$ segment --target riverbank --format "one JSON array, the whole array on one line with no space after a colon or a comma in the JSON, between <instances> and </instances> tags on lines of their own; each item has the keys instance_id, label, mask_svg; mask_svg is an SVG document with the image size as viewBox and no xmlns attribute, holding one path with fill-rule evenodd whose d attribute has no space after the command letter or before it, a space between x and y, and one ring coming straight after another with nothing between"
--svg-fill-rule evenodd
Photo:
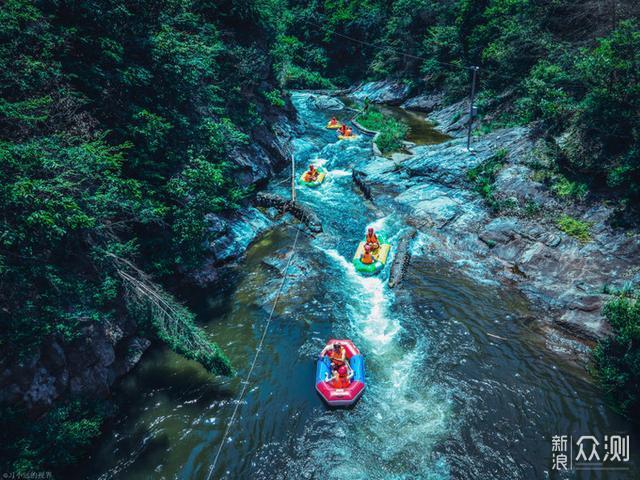
<instances>
[{"instance_id":1,"label":"riverbank","mask_svg":"<svg viewBox=\"0 0 640 480\"><path fill-rule=\"evenodd\" d=\"M209 289L185 292L199 323L239 369L236 378L212 378L201 366L159 346L151 350L117 391L123 411L88 464L87 478L207 478L213 458L236 406L237 416L211 478L310 478L338 476L373 479L415 477L448 480L456 478L543 478L550 469L551 436L559 434L591 434L601 438L611 432L628 432L628 421L606 406L598 389L565 359L546 348L531 319L534 314L529 301L514 288L471 278L465 271L422 254L414 256L400 286L390 289L390 265L376 277L361 277L350 264L355 247L369 224L384 233L395 247L411 228L405 221L410 218L378 196L372 204L353 187L352 168L380 162L371 152L370 137L341 142L325 125L332 112L319 109L310 94L292 93L299 116L299 136L293 142L298 165L317 163L329 171L321 188L298 188L298 202L318 213L324 231L316 235L300 235L290 270L244 399L236 403L269 315L298 229L295 221L267 208L262 213L280 224L251 244L245 256L220 270L221 280ZM354 409L328 410L313 388L315 361L327 338L351 338L367 358L367 391ZM265 187L266 194L289 195L289 172L285 169ZM422 232L414 243L413 252L421 252L425 238ZM604 472L602 479L617 478Z\"/></svg>"},{"instance_id":2,"label":"riverbank","mask_svg":"<svg viewBox=\"0 0 640 480\"><path fill-rule=\"evenodd\" d=\"M377 157L374 161L358 164L355 169L377 203L391 204L409 217L408 221L418 229L422 239L417 253L446 264L478 280L515 286L542 309L536 319L547 332L549 348L564 350L567 343L556 334L557 328L572 338L588 344L606 335L609 330L600 309L610 297L607 293L628 283L640 284L640 237L637 232L614 228L615 209L597 198L577 200L560 196L539 180L544 166L547 144L528 127L503 128L481 136L474 131L472 153L466 150L467 101L445 106L440 95L425 95L409 98L407 90L387 81L360 86L351 94L358 98L367 96L374 102L388 102L421 109L440 131L455 138L439 145L412 147L411 156ZM585 350L578 343L572 342L574 351Z\"/></svg>"}]
</instances>

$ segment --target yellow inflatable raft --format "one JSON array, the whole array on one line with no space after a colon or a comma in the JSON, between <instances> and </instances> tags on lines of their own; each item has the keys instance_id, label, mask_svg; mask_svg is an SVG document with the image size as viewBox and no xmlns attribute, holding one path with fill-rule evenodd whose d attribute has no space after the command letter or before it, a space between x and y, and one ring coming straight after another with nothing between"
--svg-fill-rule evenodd
<instances>
[{"instance_id":1,"label":"yellow inflatable raft","mask_svg":"<svg viewBox=\"0 0 640 480\"><path fill-rule=\"evenodd\" d=\"M390 251L391 245L383 242L385 241L379 236L380 246L376 251L372 252L372 254L375 260L373 264L365 264L360 261L360 258L364 252L365 242L360 242L354 256L352 263L354 264L356 271L365 275L373 275L379 273L385 266Z\"/></svg>"}]
</instances>

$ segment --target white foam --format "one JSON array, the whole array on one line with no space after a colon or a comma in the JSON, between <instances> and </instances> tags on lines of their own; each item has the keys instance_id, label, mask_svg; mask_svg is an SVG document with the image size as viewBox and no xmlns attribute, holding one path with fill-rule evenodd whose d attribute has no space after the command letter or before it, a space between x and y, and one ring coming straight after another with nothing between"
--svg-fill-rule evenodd
<instances>
[{"instance_id":1,"label":"white foam","mask_svg":"<svg viewBox=\"0 0 640 480\"><path fill-rule=\"evenodd\" d=\"M388 300L385 292L383 280L377 277L365 277L356 272L354 265L348 261L334 249L324 250L326 254L336 261L339 267L344 269L346 278L354 286L351 298L357 300L357 305L352 305L351 314L351 320L353 325L364 339L375 352L380 353L393 339L400 330L400 323L396 320L390 319L387 313Z\"/></svg>"},{"instance_id":2,"label":"white foam","mask_svg":"<svg viewBox=\"0 0 640 480\"><path fill-rule=\"evenodd\" d=\"M351 176L352 172L347 170L341 169L333 169L331 170L330 171L330 175L333 177L342 177Z\"/></svg>"}]
</instances>

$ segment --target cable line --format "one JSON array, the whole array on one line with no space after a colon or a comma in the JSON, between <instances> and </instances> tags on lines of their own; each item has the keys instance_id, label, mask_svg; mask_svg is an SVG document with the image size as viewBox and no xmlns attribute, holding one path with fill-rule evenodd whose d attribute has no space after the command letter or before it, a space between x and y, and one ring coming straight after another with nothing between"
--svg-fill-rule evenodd
<instances>
[{"instance_id":1,"label":"cable line","mask_svg":"<svg viewBox=\"0 0 640 480\"><path fill-rule=\"evenodd\" d=\"M288 260L284 270L282 282L280 284L269 315L257 347L249 370L243 383L243 387L238 397L230 419L225 430L217 451L206 478L210 480L212 476L229 433L232 425L238 412L240 403L246 392L248 385L259 355L262 349L263 344L268 332L269 327L287 278L288 271L295 252L300 232L299 229L296 234L292 248L291 248Z\"/></svg>"},{"instance_id":2,"label":"cable line","mask_svg":"<svg viewBox=\"0 0 640 480\"><path fill-rule=\"evenodd\" d=\"M439 64L461 69L469 70L474 67L440 61L433 58L429 58L416 55L395 48L387 45L378 45L343 34L327 28L305 19L302 19L303 22L310 24L329 33L352 41L360 44L369 46L373 48L389 50L409 58L426 61L434 61Z\"/></svg>"}]
</instances>

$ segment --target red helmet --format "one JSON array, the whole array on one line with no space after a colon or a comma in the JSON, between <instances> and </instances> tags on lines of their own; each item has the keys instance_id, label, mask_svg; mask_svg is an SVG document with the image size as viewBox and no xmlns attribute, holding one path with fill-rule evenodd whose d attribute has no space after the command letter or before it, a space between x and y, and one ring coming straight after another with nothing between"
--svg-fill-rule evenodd
<instances>
[{"instance_id":1,"label":"red helmet","mask_svg":"<svg viewBox=\"0 0 640 480\"><path fill-rule=\"evenodd\" d=\"M374 232L374 229L371 227L368 228L368 233L371 234Z\"/></svg>"},{"instance_id":2,"label":"red helmet","mask_svg":"<svg viewBox=\"0 0 640 480\"><path fill-rule=\"evenodd\" d=\"M343 376L347 374L347 369L345 365L341 365L338 370L338 374Z\"/></svg>"},{"instance_id":3,"label":"red helmet","mask_svg":"<svg viewBox=\"0 0 640 480\"><path fill-rule=\"evenodd\" d=\"M365 252L369 253L371 250L371 246L367 244L364 248Z\"/></svg>"},{"instance_id":4,"label":"red helmet","mask_svg":"<svg viewBox=\"0 0 640 480\"><path fill-rule=\"evenodd\" d=\"M316 167L312 164L310 165L309 166L309 170L314 170L315 168Z\"/></svg>"}]
</instances>

